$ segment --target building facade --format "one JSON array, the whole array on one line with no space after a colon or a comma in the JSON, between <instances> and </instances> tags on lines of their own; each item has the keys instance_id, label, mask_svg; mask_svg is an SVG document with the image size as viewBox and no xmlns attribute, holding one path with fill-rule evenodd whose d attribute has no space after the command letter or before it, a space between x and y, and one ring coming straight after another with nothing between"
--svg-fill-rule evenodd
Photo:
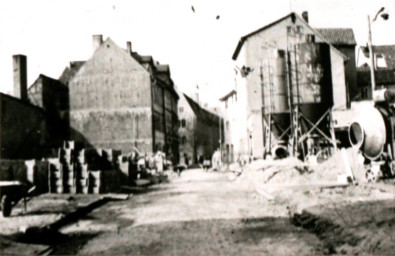
<instances>
[{"instance_id":1,"label":"building facade","mask_svg":"<svg viewBox=\"0 0 395 256\"><path fill-rule=\"evenodd\" d=\"M389 88L395 88L395 45L375 45L371 48L373 48L374 55L373 58L375 74L376 89ZM370 53L368 47L358 47L357 62L358 67L357 72L358 81L359 97L358 99L364 100L372 98L372 92L371 79L370 68L371 64L370 57Z\"/></svg>"},{"instance_id":2,"label":"building facade","mask_svg":"<svg viewBox=\"0 0 395 256\"><path fill-rule=\"evenodd\" d=\"M309 39L313 38L316 43L329 43L322 35L309 25L307 15L303 18L294 13L292 13L276 21L241 38L232 57L235 62L235 70L237 73L235 80L235 91L232 97L223 97L224 104L229 104L231 98L238 99L232 104L239 110L235 112L229 111L229 123L232 119L237 124L241 125L239 133L232 132L232 142L235 146L235 155L239 156L247 153L250 157L261 158L264 156L265 147L263 111L264 107L262 85L265 71L270 70L274 60L278 57L277 52L281 51L289 53L290 58L297 58L297 52L296 45L305 42ZM329 44L332 90L334 95L333 100L334 108L339 109L347 109L347 98L346 73L344 64L347 60L347 56L333 46Z\"/></svg>"},{"instance_id":3,"label":"building facade","mask_svg":"<svg viewBox=\"0 0 395 256\"><path fill-rule=\"evenodd\" d=\"M68 82L70 97L70 122L72 138L83 143L87 146L99 148L112 148L128 152L135 147L141 152L146 153L161 150L177 158L178 153L176 128L178 124L177 109L178 96L174 89L174 85L171 79L169 68L153 62L152 56L142 56L132 51L131 43L127 43L127 49L122 49L109 38L103 42L101 34L93 37L94 52L92 57L81 65Z\"/></svg>"},{"instance_id":4,"label":"building facade","mask_svg":"<svg viewBox=\"0 0 395 256\"><path fill-rule=\"evenodd\" d=\"M45 112L45 139L46 143L45 147L49 150L52 148L57 148L61 146L63 142L69 139L69 94L68 87L58 80L49 77L42 74L41 73L34 83L28 88L28 98L30 103L44 110Z\"/></svg>"},{"instance_id":5,"label":"building facade","mask_svg":"<svg viewBox=\"0 0 395 256\"><path fill-rule=\"evenodd\" d=\"M178 110L180 122L178 131L180 140L179 150L180 154L180 162L189 165L197 164L202 162L204 158L209 158L210 160L215 150L219 149L224 140L223 121L221 117L203 108L195 101L190 97L184 94L183 93L180 97Z\"/></svg>"},{"instance_id":6,"label":"building facade","mask_svg":"<svg viewBox=\"0 0 395 256\"><path fill-rule=\"evenodd\" d=\"M357 75L356 68L357 68L355 51L356 53L356 42L354 34L352 29L348 28L318 28L314 30L316 30L327 42L333 46L347 57L344 65L345 71L345 77L347 93L347 104L349 108L351 103L351 102L357 99L359 95L359 91L357 81Z\"/></svg>"},{"instance_id":7,"label":"building facade","mask_svg":"<svg viewBox=\"0 0 395 256\"><path fill-rule=\"evenodd\" d=\"M42 147L46 144L45 125L45 111L41 108L34 105L29 102L27 94L27 58L23 55L14 55L13 60L14 90L14 97L0 92L0 144L1 150L0 155L0 159L25 159L38 158L42 157Z\"/></svg>"}]
</instances>

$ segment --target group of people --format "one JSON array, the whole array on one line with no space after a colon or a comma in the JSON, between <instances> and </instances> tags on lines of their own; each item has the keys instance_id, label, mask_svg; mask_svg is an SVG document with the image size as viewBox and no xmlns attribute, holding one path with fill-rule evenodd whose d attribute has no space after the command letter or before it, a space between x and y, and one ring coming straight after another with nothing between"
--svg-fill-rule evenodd
<instances>
[{"instance_id":1,"label":"group of people","mask_svg":"<svg viewBox=\"0 0 395 256\"><path fill-rule=\"evenodd\" d=\"M166 159L166 154L159 150L155 154L151 153L145 153L143 156L138 150L134 149L129 155L130 171L132 172L131 176L135 179L139 179L142 173L162 173L166 169L172 168L172 163L171 159Z\"/></svg>"},{"instance_id":2,"label":"group of people","mask_svg":"<svg viewBox=\"0 0 395 256\"><path fill-rule=\"evenodd\" d=\"M210 166L212 170L219 170L221 163L221 154L220 150L216 150L213 154L211 158L210 157L206 157L202 159L201 163L201 167L206 171L210 170Z\"/></svg>"}]
</instances>

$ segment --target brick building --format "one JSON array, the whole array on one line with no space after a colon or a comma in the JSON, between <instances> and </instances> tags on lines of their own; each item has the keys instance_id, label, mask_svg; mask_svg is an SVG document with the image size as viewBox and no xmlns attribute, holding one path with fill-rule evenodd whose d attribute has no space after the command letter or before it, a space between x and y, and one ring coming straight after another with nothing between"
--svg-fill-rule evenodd
<instances>
[{"instance_id":1,"label":"brick building","mask_svg":"<svg viewBox=\"0 0 395 256\"><path fill-rule=\"evenodd\" d=\"M60 79L68 84L70 96L70 115L71 137L91 147L120 149L124 152L129 152L134 147L143 152L153 152L161 150L178 158L178 140L177 131L178 123L177 108L178 96L175 90L168 66L155 63L151 56L142 56L132 50L131 43L128 41L126 50L118 46L109 38L103 42L101 35L94 35L93 39L94 51L93 56L85 62L74 62L74 67L67 67Z\"/></svg>"}]
</instances>

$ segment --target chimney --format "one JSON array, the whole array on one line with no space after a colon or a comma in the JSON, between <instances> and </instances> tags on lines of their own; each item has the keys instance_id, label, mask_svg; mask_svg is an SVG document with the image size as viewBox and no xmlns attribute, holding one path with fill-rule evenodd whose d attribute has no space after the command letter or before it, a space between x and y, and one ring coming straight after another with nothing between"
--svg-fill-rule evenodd
<instances>
[{"instance_id":1,"label":"chimney","mask_svg":"<svg viewBox=\"0 0 395 256\"><path fill-rule=\"evenodd\" d=\"M99 48L103 41L103 37L100 33L100 35L92 35L93 51L95 51Z\"/></svg>"},{"instance_id":2,"label":"chimney","mask_svg":"<svg viewBox=\"0 0 395 256\"><path fill-rule=\"evenodd\" d=\"M302 14L302 17L308 24L309 22L308 12L306 11L305 10Z\"/></svg>"},{"instance_id":3,"label":"chimney","mask_svg":"<svg viewBox=\"0 0 395 256\"><path fill-rule=\"evenodd\" d=\"M14 90L14 96L24 101L28 101L27 92L27 59L25 55L13 55L13 68Z\"/></svg>"},{"instance_id":4,"label":"chimney","mask_svg":"<svg viewBox=\"0 0 395 256\"><path fill-rule=\"evenodd\" d=\"M132 43L129 41L127 41L127 53L130 54L132 53Z\"/></svg>"}]
</instances>

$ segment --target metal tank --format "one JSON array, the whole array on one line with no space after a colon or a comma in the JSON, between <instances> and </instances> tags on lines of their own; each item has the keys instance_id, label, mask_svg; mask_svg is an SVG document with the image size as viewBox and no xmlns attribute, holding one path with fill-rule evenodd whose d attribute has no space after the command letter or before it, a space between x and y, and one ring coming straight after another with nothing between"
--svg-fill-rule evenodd
<instances>
[{"instance_id":1,"label":"metal tank","mask_svg":"<svg viewBox=\"0 0 395 256\"><path fill-rule=\"evenodd\" d=\"M283 147L279 146L279 144L287 144L288 139L288 135L284 135L284 131L288 129L290 125L290 113L288 93L285 51L276 49L273 54L272 58L266 60L266 74L264 74L263 83L264 115L267 125L271 119L271 127L270 127L272 136L277 140L271 145L275 152L281 150L281 155L285 154Z\"/></svg>"},{"instance_id":2,"label":"metal tank","mask_svg":"<svg viewBox=\"0 0 395 256\"><path fill-rule=\"evenodd\" d=\"M330 48L329 44L325 43L306 42L297 45L295 52L291 57L292 67L292 85L293 103L299 105L300 113L311 122L316 124L321 118L333 105L333 97L331 69ZM328 118L324 119L318 127L325 133L330 135ZM303 133L307 132L311 126L305 121L301 122L302 132Z\"/></svg>"},{"instance_id":3,"label":"metal tank","mask_svg":"<svg viewBox=\"0 0 395 256\"><path fill-rule=\"evenodd\" d=\"M380 157L383 152L385 144L387 141L387 134L389 129L386 126L385 120L380 110L371 106L365 106L360 108L351 124L349 128L349 138L352 145L353 146L361 150L365 157L371 160L375 160Z\"/></svg>"}]
</instances>

